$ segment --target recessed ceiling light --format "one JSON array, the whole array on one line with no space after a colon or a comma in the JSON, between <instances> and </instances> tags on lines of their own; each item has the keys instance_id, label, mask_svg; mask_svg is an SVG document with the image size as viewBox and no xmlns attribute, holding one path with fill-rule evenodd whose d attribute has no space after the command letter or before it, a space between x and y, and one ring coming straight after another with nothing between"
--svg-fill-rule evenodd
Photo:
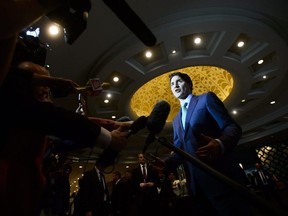
<instances>
[{"instance_id":1,"label":"recessed ceiling light","mask_svg":"<svg viewBox=\"0 0 288 216\"><path fill-rule=\"evenodd\" d=\"M54 36L58 35L60 30L58 25L54 24L50 25L48 30L50 35L53 36Z\"/></svg>"},{"instance_id":2,"label":"recessed ceiling light","mask_svg":"<svg viewBox=\"0 0 288 216\"><path fill-rule=\"evenodd\" d=\"M176 50L172 50L172 54L175 54L176 52Z\"/></svg>"},{"instance_id":3,"label":"recessed ceiling light","mask_svg":"<svg viewBox=\"0 0 288 216\"><path fill-rule=\"evenodd\" d=\"M268 77L265 75L263 75L262 78L265 79Z\"/></svg>"},{"instance_id":4,"label":"recessed ceiling light","mask_svg":"<svg viewBox=\"0 0 288 216\"><path fill-rule=\"evenodd\" d=\"M150 51L146 51L145 55L147 58L151 58L152 56L152 52Z\"/></svg>"},{"instance_id":5,"label":"recessed ceiling light","mask_svg":"<svg viewBox=\"0 0 288 216\"><path fill-rule=\"evenodd\" d=\"M259 65L263 63L265 61L262 59L258 61L258 63Z\"/></svg>"},{"instance_id":6,"label":"recessed ceiling light","mask_svg":"<svg viewBox=\"0 0 288 216\"><path fill-rule=\"evenodd\" d=\"M245 42L244 44L244 41L240 41L240 43L239 41L237 45L239 48L244 46Z\"/></svg>"},{"instance_id":7,"label":"recessed ceiling light","mask_svg":"<svg viewBox=\"0 0 288 216\"><path fill-rule=\"evenodd\" d=\"M238 111L234 110L231 112L235 115L238 113L236 112Z\"/></svg>"},{"instance_id":8,"label":"recessed ceiling light","mask_svg":"<svg viewBox=\"0 0 288 216\"><path fill-rule=\"evenodd\" d=\"M107 98L111 98L112 95L109 93L107 94Z\"/></svg>"},{"instance_id":9,"label":"recessed ceiling light","mask_svg":"<svg viewBox=\"0 0 288 216\"><path fill-rule=\"evenodd\" d=\"M201 38L200 37L196 37L194 40L195 45L196 44L200 44L201 42Z\"/></svg>"},{"instance_id":10,"label":"recessed ceiling light","mask_svg":"<svg viewBox=\"0 0 288 216\"><path fill-rule=\"evenodd\" d=\"M109 103L109 101L110 100L106 99L105 98L104 103Z\"/></svg>"},{"instance_id":11,"label":"recessed ceiling light","mask_svg":"<svg viewBox=\"0 0 288 216\"><path fill-rule=\"evenodd\" d=\"M114 78L113 76L113 81L116 82L120 81L119 80L119 77L115 76Z\"/></svg>"},{"instance_id":12,"label":"recessed ceiling light","mask_svg":"<svg viewBox=\"0 0 288 216\"><path fill-rule=\"evenodd\" d=\"M276 103L276 101L271 101L270 104L272 105Z\"/></svg>"}]
</instances>

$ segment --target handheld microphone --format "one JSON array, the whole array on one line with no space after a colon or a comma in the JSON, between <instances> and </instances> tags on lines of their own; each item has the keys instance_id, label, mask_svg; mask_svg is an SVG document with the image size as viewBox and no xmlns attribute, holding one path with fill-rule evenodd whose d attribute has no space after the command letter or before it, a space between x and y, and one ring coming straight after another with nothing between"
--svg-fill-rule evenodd
<instances>
[{"instance_id":1,"label":"handheld microphone","mask_svg":"<svg viewBox=\"0 0 288 216\"><path fill-rule=\"evenodd\" d=\"M149 117L141 116L139 118L134 121L131 125L129 129L129 134L126 136L128 137L133 134L137 133L140 130L146 127L148 118Z\"/></svg>"},{"instance_id":2,"label":"handheld microphone","mask_svg":"<svg viewBox=\"0 0 288 216\"><path fill-rule=\"evenodd\" d=\"M115 159L118 157L119 152L116 151L109 148L107 148L99 155L98 162L100 164L105 168L106 168L114 164ZM146 127L147 117L143 116L141 116L133 122L129 128L129 132L127 136L127 138L131 135L136 133L140 130ZM125 122L126 120L130 122L130 118L125 116L118 119L117 121Z\"/></svg>"},{"instance_id":3,"label":"handheld microphone","mask_svg":"<svg viewBox=\"0 0 288 216\"><path fill-rule=\"evenodd\" d=\"M161 132L165 125L167 117L168 117L170 111L170 107L169 103L163 100L162 100L158 102L154 107L148 118L147 123L147 127L150 133L149 133L145 143L145 145L142 152L143 152L144 154L150 143L154 142L155 138L155 134L157 134Z\"/></svg>"},{"instance_id":4,"label":"handheld microphone","mask_svg":"<svg viewBox=\"0 0 288 216\"><path fill-rule=\"evenodd\" d=\"M162 100L158 102L154 107L148 118L147 123L147 127L149 131L155 134L157 134L161 132L165 125L167 117L168 117L170 111L170 107L169 103L163 100Z\"/></svg>"},{"instance_id":5,"label":"handheld microphone","mask_svg":"<svg viewBox=\"0 0 288 216\"><path fill-rule=\"evenodd\" d=\"M89 79L89 80L85 86L80 87L76 87L76 91L80 93L89 91L93 91L93 92L105 90L110 89L110 83L106 82L101 83L100 80L101 79L95 78L93 79Z\"/></svg>"}]
</instances>

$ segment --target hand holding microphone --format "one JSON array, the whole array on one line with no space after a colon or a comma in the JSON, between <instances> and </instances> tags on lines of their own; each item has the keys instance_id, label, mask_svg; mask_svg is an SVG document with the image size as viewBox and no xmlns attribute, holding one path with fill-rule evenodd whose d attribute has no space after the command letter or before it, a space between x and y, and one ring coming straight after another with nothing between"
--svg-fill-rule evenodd
<instances>
[{"instance_id":1,"label":"hand holding microphone","mask_svg":"<svg viewBox=\"0 0 288 216\"><path fill-rule=\"evenodd\" d=\"M153 142L155 138L155 134L160 133L163 128L165 124L170 111L170 106L168 102L162 100L157 103L154 107L151 113L148 117L141 116L132 123L129 128L125 136L126 140L130 135L137 133L140 130L145 128L147 126L148 130L150 131L144 147L143 152L145 152L148 146ZM113 145L113 143L108 149L105 149L99 157L98 161L105 167L113 165L115 160L118 155L118 152L125 148L120 144L116 142L114 143L120 146ZM112 141L113 141L113 134L115 139L123 129L128 129L123 127L118 129L111 132L112 137Z\"/></svg>"},{"instance_id":2,"label":"hand holding microphone","mask_svg":"<svg viewBox=\"0 0 288 216\"><path fill-rule=\"evenodd\" d=\"M104 90L106 90L110 88L110 84L106 82L102 83L101 84L100 79L96 78L92 79L90 79L86 84L86 86L78 87L76 89L77 92L83 94L87 96L97 96Z\"/></svg>"},{"instance_id":3,"label":"hand holding microphone","mask_svg":"<svg viewBox=\"0 0 288 216\"><path fill-rule=\"evenodd\" d=\"M106 90L110 88L110 84L105 82L103 83L100 82L100 79L96 78L92 79L89 80L86 85L81 87L77 84L71 80L62 78L50 77L49 83L48 86L50 87L53 97L56 98L66 97L70 94L75 93L80 93L86 96L97 96L104 90Z\"/></svg>"}]
</instances>

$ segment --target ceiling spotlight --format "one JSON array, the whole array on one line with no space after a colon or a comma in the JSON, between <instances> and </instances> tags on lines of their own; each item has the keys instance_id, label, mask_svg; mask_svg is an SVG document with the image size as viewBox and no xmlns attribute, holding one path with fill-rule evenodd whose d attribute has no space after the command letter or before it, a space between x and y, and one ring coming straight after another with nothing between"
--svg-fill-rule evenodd
<instances>
[{"instance_id":1,"label":"ceiling spotlight","mask_svg":"<svg viewBox=\"0 0 288 216\"><path fill-rule=\"evenodd\" d=\"M59 33L60 29L59 25L55 24L53 24L49 26L48 31L51 36L57 36Z\"/></svg>"},{"instance_id":2,"label":"ceiling spotlight","mask_svg":"<svg viewBox=\"0 0 288 216\"><path fill-rule=\"evenodd\" d=\"M107 95L107 98L111 98L111 94L109 92Z\"/></svg>"},{"instance_id":3,"label":"ceiling spotlight","mask_svg":"<svg viewBox=\"0 0 288 216\"><path fill-rule=\"evenodd\" d=\"M104 103L109 103L109 101L110 100L106 99L105 98Z\"/></svg>"},{"instance_id":4,"label":"ceiling spotlight","mask_svg":"<svg viewBox=\"0 0 288 216\"><path fill-rule=\"evenodd\" d=\"M244 44L244 41L241 41L237 43L237 45L239 48L244 46L245 42Z\"/></svg>"},{"instance_id":5,"label":"ceiling spotlight","mask_svg":"<svg viewBox=\"0 0 288 216\"><path fill-rule=\"evenodd\" d=\"M115 76L114 78L113 76L113 81L116 82L120 81L119 80L119 77Z\"/></svg>"},{"instance_id":6,"label":"ceiling spotlight","mask_svg":"<svg viewBox=\"0 0 288 216\"><path fill-rule=\"evenodd\" d=\"M176 50L172 50L172 54L175 54L176 52Z\"/></svg>"},{"instance_id":7,"label":"ceiling spotlight","mask_svg":"<svg viewBox=\"0 0 288 216\"><path fill-rule=\"evenodd\" d=\"M238 113L236 112L238 111L234 110L231 112L235 115Z\"/></svg>"},{"instance_id":8,"label":"ceiling spotlight","mask_svg":"<svg viewBox=\"0 0 288 216\"><path fill-rule=\"evenodd\" d=\"M151 58L152 56L152 52L150 51L146 51L145 55L147 58Z\"/></svg>"},{"instance_id":9,"label":"ceiling spotlight","mask_svg":"<svg viewBox=\"0 0 288 216\"><path fill-rule=\"evenodd\" d=\"M196 37L194 40L195 45L196 44L200 44L201 42L201 38L200 37Z\"/></svg>"},{"instance_id":10,"label":"ceiling spotlight","mask_svg":"<svg viewBox=\"0 0 288 216\"><path fill-rule=\"evenodd\" d=\"M262 59L258 61L258 63L259 65L263 63L265 61Z\"/></svg>"},{"instance_id":11,"label":"ceiling spotlight","mask_svg":"<svg viewBox=\"0 0 288 216\"><path fill-rule=\"evenodd\" d=\"M270 104L272 105L276 103L276 101L271 101Z\"/></svg>"}]
</instances>

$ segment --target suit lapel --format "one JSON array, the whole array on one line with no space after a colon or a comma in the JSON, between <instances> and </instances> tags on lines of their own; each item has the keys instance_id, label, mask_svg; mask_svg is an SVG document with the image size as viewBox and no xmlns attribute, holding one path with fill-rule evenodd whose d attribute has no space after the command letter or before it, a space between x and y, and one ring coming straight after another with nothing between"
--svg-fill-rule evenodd
<instances>
[{"instance_id":1,"label":"suit lapel","mask_svg":"<svg viewBox=\"0 0 288 216\"><path fill-rule=\"evenodd\" d=\"M185 123L185 137L186 135L186 134L188 130L189 126L189 122L195 109L198 99L198 96L193 95L193 97L191 98L187 112ZM183 126L182 129L184 129Z\"/></svg>"}]
</instances>

